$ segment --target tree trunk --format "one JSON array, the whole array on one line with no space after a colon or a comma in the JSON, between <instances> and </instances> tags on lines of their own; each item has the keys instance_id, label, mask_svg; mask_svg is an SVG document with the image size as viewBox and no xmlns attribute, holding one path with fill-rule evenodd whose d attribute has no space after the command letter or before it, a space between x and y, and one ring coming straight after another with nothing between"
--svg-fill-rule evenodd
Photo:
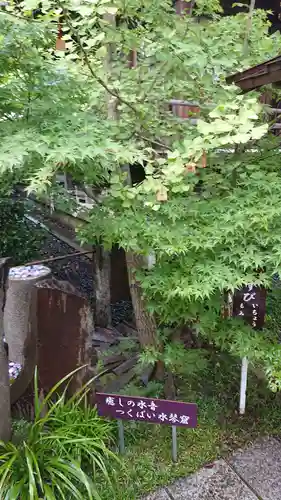
<instances>
[{"instance_id":1,"label":"tree trunk","mask_svg":"<svg viewBox=\"0 0 281 500\"><path fill-rule=\"evenodd\" d=\"M171 371L172 370L167 369L166 372L166 378L164 386L164 391L165 399L174 400L176 399L176 391L173 374Z\"/></svg>"},{"instance_id":2,"label":"tree trunk","mask_svg":"<svg viewBox=\"0 0 281 500\"><path fill-rule=\"evenodd\" d=\"M8 259L0 259L0 440L7 441L10 439L11 433L11 417L10 394L10 389L8 365L8 358L5 351L3 337L4 339L4 325L3 321L6 293L6 285L8 273Z\"/></svg>"},{"instance_id":3,"label":"tree trunk","mask_svg":"<svg viewBox=\"0 0 281 500\"><path fill-rule=\"evenodd\" d=\"M111 305L110 282L111 261L109 252L104 249L102 245L96 245L94 248L93 258L94 276L94 318L96 326L106 328L111 325Z\"/></svg>"},{"instance_id":4,"label":"tree trunk","mask_svg":"<svg viewBox=\"0 0 281 500\"><path fill-rule=\"evenodd\" d=\"M139 341L141 346L145 348L153 346L160 352L162 346L159 344L157 336L157 324L154 316L147 311L145 300L142 293L141 286L135 275L135 271L143 265L143 257L132 252L127 252L126 257L128 276L131 295ZM158 360L155 364L154 376L158 381L163 382L165 373L165 367L162 360Z\"/></svg>"},{"instance_id":5,"label":"tree trunk","mask_svg":"<svg viewBox=\"0 0 281 500\"><path fill-rule=\"evenodd\" d=\"M140 268L143 262L142 257L131 252L127 252L126 256L128 276L132 300L139 340L142 347L157 346L157 328L155 318L147 311L139 282L135 279L135 269ZM116 100L112 100L112 96L107 95L107 104L108 118L114 120L118 117ZM107 75L110 75L111 71L112 56L115 50L115 46L113 44L109 43L107 47L107 55L105 59L105 68ZM137 52L132 50L129 57L128 62L130 68L135 68L137 64ZM104 17L114 28L116 24L115 16L108 15ZM127 177L125 183L131 185L130 167L127 166L120 170L127 170ZM161 379L163 374L163 363L157 363L156 368L156 374L161 374Z\"/></svg>"},{"instance_id":6,"label":"tree trunk","mask_svg":"<svg viewBox=\"0 0 281 500\"><path fill-rule=\"evenodd\" d=\"M97 244L94 248L93 257L94 279L94 302L93 306L94 310L94 320L95 326L105 328L109 327L112 321L111 314L111 304L110 281L111 263L110 252L105 250L101 244ZM117 104L116 99L106 92L105 98L108 120L116 120L116 108ZM106 82L108 83L108 77L111 71L111 60L114 47L110 42L107 47L107 52L104 61L104 66ZM111 14L105 14L103 17L105 22L115 27L115 16Z\"/></svg>"},{"instance_id":7,"label":"tree trunk","mask_svg":"<svg viewBox=\"0 0 281 500\"><path fill-rule=\"evenodd\" d=\"M248 54L249 50L249 38L251 33L252 27L252 23L253 15L255 7L256 0L250 0L249 12L248 17L245 35L244 42L244 56L245 58Z\"/></svg>"},{"instance_id":8,"label":"tree trunk","mask_svg":"<svg viewBox=\"0 0 281 500\"><path fill-rule=\"evenodd\" d=\"M155 318L146 309L146 305L142 293L141 287L135 276L135 270L141 267L143 263L143 260L141 256L128 251L126 255L129 283L136 324L137 327L139 340L142 347L155 346L157 345L157 328Z\"/></svg>"}]
</instances>

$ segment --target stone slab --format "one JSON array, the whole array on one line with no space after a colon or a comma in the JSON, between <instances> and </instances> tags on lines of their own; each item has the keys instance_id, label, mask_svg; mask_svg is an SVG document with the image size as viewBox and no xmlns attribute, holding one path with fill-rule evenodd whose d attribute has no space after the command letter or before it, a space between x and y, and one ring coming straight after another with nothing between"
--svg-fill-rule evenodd
<instances>
[{"instance_id":1,"label":"stone slab","mask_svg":"<svg viewBox=\"0 0 281 500\"><path fill-rule=\"evenodd\" d=\"M170 494L170 498L177 500L259 500L252 492L240 479L226 463L224 460L218 460L210 467L205 467L195 474L176 482L167 488ZM155 500L158 500L157 496Z\"/></svg>"},{"instance_id":2,"label":"stone slab","mask_svg":"<svg viewBox=\"0 0 281 500\"><path fill-rule=\"evenodd\" d=\"M247 448L242 450L239 450L233 454L229 462L237 473L251 486L258 496L265 500L281 500L281 442L274 438L267 438L255 442L254 444Z\"/></svg>"},{"instance_id":3,"label":"stone slab","mask_svg":"<svg viewBox=\"0 0 281 500\"><path fill-rule=\"evenodd\" d=\"M171 499L165 490L166 489L160 489L156 491L156 492L149 495L142 499L143 500L171 500Z\"/></svg>"}]
</instances>

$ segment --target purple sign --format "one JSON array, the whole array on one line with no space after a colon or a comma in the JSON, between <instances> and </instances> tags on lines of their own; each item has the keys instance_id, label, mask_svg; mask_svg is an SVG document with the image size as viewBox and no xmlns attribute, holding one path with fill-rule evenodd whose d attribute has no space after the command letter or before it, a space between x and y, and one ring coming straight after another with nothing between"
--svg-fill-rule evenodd
<instances>
[{"instance_id":1,"label":"purple sign","mask_svg":"<svg viewBox=\"0 0 281 500\"><path fill-rule=\"evenodd\" d=\"M193 403L188 403L173 401L157 399L118 395L102 393L96 393L96 399L99 416L110 417L116 419L138 421L175 426L179 426L193 428L197 427L197 405Z\"/></svg>"}]
</instances>

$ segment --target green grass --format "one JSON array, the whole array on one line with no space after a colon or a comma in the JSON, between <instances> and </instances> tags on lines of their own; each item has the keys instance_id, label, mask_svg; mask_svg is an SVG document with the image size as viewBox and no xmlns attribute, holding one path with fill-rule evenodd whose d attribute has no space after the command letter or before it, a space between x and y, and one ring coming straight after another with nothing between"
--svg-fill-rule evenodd
<instances>
[{"instance_id":1,"label":"green grass","mask_svg":"<svg viewBox=\"0 0 281 500\"><path fill-rule=\"evenodd\" d=\"M185 476L197 470L205 464L229 453L237 447L244 446L259 436L268 434L272 435L281 434L281 421L280 417L281 403L279 397L269 392L264 383L258 380L252 372L249 376L246 416L240 418L237 411L239 399L240 363L226 355L210 354L210 362L209 371L201 377L187 380L183 379L177 382L179 400L198 403L198 426L195 430L178 428L178 463L174 465L171 459L171 427L148 424L125 423L125 434L126 454L121 466L113 464L111 471L113 476L115 496L106 487L100 486L99 490L102 500L134 500L159 487L170 483L177 478Z\"/></svg>"}]
</instances>

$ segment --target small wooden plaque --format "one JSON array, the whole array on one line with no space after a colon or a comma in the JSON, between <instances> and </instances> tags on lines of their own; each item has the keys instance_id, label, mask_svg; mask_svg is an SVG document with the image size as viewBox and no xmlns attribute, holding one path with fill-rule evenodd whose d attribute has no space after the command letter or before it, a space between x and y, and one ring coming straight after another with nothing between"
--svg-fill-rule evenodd
<instances>
[{"instance_id":1,"label":"small wooden plaque","mask_svg":"<svg viewBox=\"0 0 281 500\"><path fill-rule=\"evenodd\" d=\"M206 168L207 163L207 159L206 154L204 151L202 158L201 168L202 166L202 168Z\"/></svg>"},{"instance_id":2,"label":"small wooden plaque","mask_svg":"<svg viewBox=\"0 0 281 500\"><path fill-rule=\"evenodd\" d=\"M56 50L59 51L65 51L66 49L66 45L65 40L64 40L61 38L57 38L56 43Z\"/></svg>"},{"instance_id":3,"label":"small wooden plaque","mask_svg":"<svg viewBox=\"0 0 281 500\"><path fill-rule=\"evenodd\" d=\"M185 169L187 173L195 173L196 171L196 164L194 163L190 163L185 165Z\"/></svg>"},{"instance_id":4,"label":"small wooden plaque","mask_svg":"<svg viewBox=\"0 0 281 500\"><path fill-rule=\"evenodd\" d=\"M163 186L162 186L157 193L156 196L157 201L161 201L162 202L167 201L168 197L167 193L167 189Z\"/></svg>"}]
</instances>

